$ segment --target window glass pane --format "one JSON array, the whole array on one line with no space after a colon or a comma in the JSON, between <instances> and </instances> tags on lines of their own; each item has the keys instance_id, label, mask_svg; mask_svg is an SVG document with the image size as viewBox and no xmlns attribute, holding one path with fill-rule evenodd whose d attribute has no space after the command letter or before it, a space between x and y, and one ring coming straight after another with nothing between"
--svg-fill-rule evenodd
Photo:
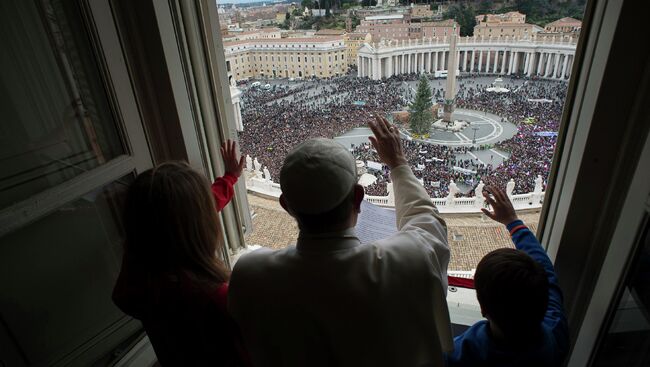
<instances>
[{"instance_id":1,"label":"window glass pane","mask_svg":"<svg viewBox=\"0 0 650 367\"><path fill-rule=\"evenodd\" d=\"M245 62L233 74L233 105L242 151L251 157L246 174L253 228L247 239L248 244L279 248L295 242L298 233L295 221L279 206L279 175L284 156L299 143L314 137L333 138L352 151L357 158L367 201L387 208L394 205L389 172L369 143L369 124L375 113L384 116L399 128L407 158L415 175L422 183L448 225L448 240L452 253L449 269L451 275L471 277L482 256L497 248L514 246L505 227L483 215L480 209L487 206L481 191L491 184L506 190L519 216L533 231L537 229L552 163L569 83L572 77L585 2L575 3L570 6L554 4L545 9L538 7L494 5L495 16L483 9L470 17L471 7L451 7L458 16L440 23L430 22L420 23L407 19L379 20L384 15L367 8L357 9L361 24L352 24L346 31L331 29L313 18L322 28L314 34L305 19L295 19L299 26L289 31L290 37L270 41L260 39L264 27L251 23L237 23L238 11L218 0L220 23L227 26L223 33L225 61L244 55L260 57L262 73ZM269 42L282 46L291 42L297 49L286 48L290 62L277 64L264 61L270 51L261 45ZM250 4L245 7L261 22L265 7ZM343 22L348 15L335 13L333 17ZM420 81L429 92L418 95ZM336 57L343 53L350 55L338 63ZM422 33L437 34L438 38L422 37ZM566 26L558 32L553 24Z\"/></svg>"},{"instance_id":2,"label":"window glass pane","mask_svg":"<svg viewBox=\"0 0 650 367\"><path fill-rule=\"evenodd\" d=\"M0 59L0 108L3 117L0 126L0 208L6 207L39 192L61 183L102 164L124 152L98 68L98 63L93 54L89 37L77 1L40 0L36 1L9 0L0 2L0 39L3 49Z\"/></svg>"},{"instance_id":3,"label":"window glass pane","mask_svg":"<svg viewBox=\"0 0 650 367\"><path fill-rule=\"evenodd\" d=\"M86 194L70 203L64 204L48 215L15 232L0 238L0 314L4 322L0 328L7 328L17 347L35 365L50 365L59 358L96 336L106 329L126 320L124 314L112 304L111 293L121 265L121 243L123 239L121 221L121 206L127 185L133 180L128 176Z\"/></svg>"},{"instance_id":4,"label":"window glass pane","mask_svg":"<svg viewBox=\"0 0 650 367\"><path fill-rule=\"evenodd\" d=\"M594 366L602 367L611 366L650 366L650 222L646 221L646 225L640 240L639 247L632 264L630 273L610 324L604 338L595 355Z\"/></svg>"}]
</instances>

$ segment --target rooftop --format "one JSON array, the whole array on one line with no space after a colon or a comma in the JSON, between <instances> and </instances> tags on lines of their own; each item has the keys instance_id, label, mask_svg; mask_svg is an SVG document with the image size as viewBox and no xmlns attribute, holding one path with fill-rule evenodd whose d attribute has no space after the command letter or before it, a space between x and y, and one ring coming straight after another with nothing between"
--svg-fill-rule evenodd
<instances>
[{"instance_id":1,"label":"rooftop","mask_svg":"<svg viewBox=\"0 0 650 367\"><path fill-rule=\"evenodd\" d=\"M574 18L569 17L565 17L552 22L547 24L547 26L553 26L572 25L581 25L582 21L579 20Z\"/></svg>"},{"instance_id":2,"label":"rooftop","mask_svg":"<svg viewBox=\"0 0 650 367\"><path fill-rule=\"evenodd\" d=\"M348 34L348 38L352 40L356 40L365 39L368 34L369 33L363 32L353 32L355 33L350 33Z\"/></svg>"},{"instance_id":3,"label":"rooftop","mask_svg":"<svg viewBox=\"0 0 650 367\"><path fill-rule=\"evenodd\" d=\"M422 27L435 26L448 26L450 27L456 24L457 24L453 19L449 19L447 20L437 21L425 22L419 23Z\"/></svg>"},{"instance_id":4,"label":"rooftop","mask_svg":"<svg viewBox=\"0 0 650 367\"><path fill-rule=\"evenodd\" d=\"M269 38L255 39L236 41L224 42L224 47L240 45L247 44L251 44L260 43L267 44L271 43L275 44L298 43L323 43L337 41L341 41L344 39L341 37L287 37L285 38Z\"/></svg>"},{"instance_id":5,"label":"rooftop","mask_svg":"<svg viewBox=\"0 0 650 367\"><path fill-rule=\"evenodd\" d=\"M382 20L399 19L403 19L405 15L401 14L388 14L390 15L385 15L367 16L366 15L365 20Z\"/></svg>"},{"instance_id":6,"label":"rooftop","mask_svg":"<svg viewBox=\"0 0 650 367\"><path fill-rule=\"evenodd\" d=\"M316 36L333 35L342 35L346 33L346 31L341 29L322 29L314 33Z\"/></svg>"}]
</instances>

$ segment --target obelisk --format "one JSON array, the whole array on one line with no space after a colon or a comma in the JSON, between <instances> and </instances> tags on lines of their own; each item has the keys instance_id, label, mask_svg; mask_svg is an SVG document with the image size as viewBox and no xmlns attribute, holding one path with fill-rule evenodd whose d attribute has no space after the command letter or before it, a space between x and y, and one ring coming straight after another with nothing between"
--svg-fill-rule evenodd
<instances>
[{"instance_id":1,"label":"obelisk","mask_svg":"<svg viewBox=\"0 0 650 367\"><path fill-rule=\"evenodd\" d=\"M456 90L456 84L457 56L456 45L457 41L456 30L456 25L454 24L452 33L449 37L450 46L449 47L449 53L447 67L447 71L445 95L445 99L443 107L443 121L449 123L453 123L452 115L454 110Z\"/></svg>"}]
</instances>

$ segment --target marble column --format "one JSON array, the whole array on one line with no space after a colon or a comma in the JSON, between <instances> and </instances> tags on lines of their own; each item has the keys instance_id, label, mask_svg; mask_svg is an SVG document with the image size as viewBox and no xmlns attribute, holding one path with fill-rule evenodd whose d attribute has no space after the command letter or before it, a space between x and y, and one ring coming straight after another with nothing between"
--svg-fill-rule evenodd
<instances>
[{"instance_id":1,"label":"marble column","mask_svg":"<svg viewBox=\"0 0 650 367\"><path fill-rule=\"evenodd\" d=\"M470 68L470 72L473 73L474 71L475 54L475 50L472 50L471 53Z\"/></svg>"},{"instance_id":2,"label":"marble column","mask_svg":"<svg viewBox=\"0 0 650 367\"><path fill-rule=\"evenodd\" d=\"M513 68L514 58L512 51L509 51L508 64L506 72L507 72L507 75L511 75L512 73Z\"/></svg>"},{"instance_id":3,"label":"marble column","mask_svg":"<svg viewBox=\"0 0 650 367\"><path fill-rule=\"evenodd\" d=\"M387 78L389 78L394 75L393 74L394 70L393 69L393 57L392 55L387 58Z\"/></svg>"},{"instance_id":4,"label":"marble column","mask_svg":"<svg viewBox=\"0 0 650 367\"><path fill-rule=\"evenodd\" d=\"M493 72L495 75L497 72L498 63L499 59L499 52L497 51L495 51L494 55Z\"/></svg>"},{"instance_id":5,"label":"marble column","mask_svg":"<svg viewBox=\"0 0 650 367\"><path fill-rule=\"evenodd\" d=\"M506 51L504 51L503 54L503 58L502 60L500 73L501 75L505 74L506 70Z\"/></svg>"},{"instance_id":6,"label":"marble column","mask_svg":"<svg viewBox=\"0 0 650 367\"><path fill-rule=\"evenodd\" d=\"M518 74L519 64L519 56L520 58L519 52L515 52L514 55L512 71L513 73Z\"/></svg>"},{"instance_id":7,"label":"marble column","mask_svg":"<svg viewBox=\"0 0 650 367\"><path fill-rule=\"evenodd\" d=\"M367 58L363 56L362 61L364 72L363 71L364 77L368 77L369 69L368 71L369 66L367 62Z\"/></svg>"},{"instance_id":8,"label":"marble column","mask_svg":"<svg viewBox=\"0 0 650 367\"><path fill-rule=\"evenodd\" d=\"M555 54L554 61L553 73L552 77L554 78L558 78L558 72L560 61L560 54Z\"/></svg>"},{"instance_id":9,"label":"marble column","mask_svg":"<svg viewBox=\"0 0 650 367\"><path fill-rule=\"evenodd\" d=\"M406 68L405 73L410 73L410 54L406 54L405 56L406 60Z\"/></svg>"},{"instance_id":10,"label":"marble column","mask_svg":"<svg viewBox=\"0 0 650 367\"><path fill-rule=\"evenodd\" d=\"M552 54L548 53L547 54L547 58L544 73L544 77L548 77L550 74L552 66Z\"/></svg>"},{"instance_id":11,"label":"marble column","mask_svg":"<svg viewBox=\"0 0 650 367\"><path fill-rule=\"evenodd\" d=\"M426 71L425 66L425 53L421 52L420 55L420 73L424 73Z\"/></svg>"},{"instance_id":12,"label":"marble column","mask_svg":"<svg viewBox=\"0 0 650 367\"><path fill-rule=\"evenodd\" d=\"M460 67L460 71L462 71L464 72L467 67L467 50L466 50L464 51L463 52L463 63Z\"/></svg>"},{"instance_id":13,"label":"marble column","mask_svg":"<svg viewBox=\"0 0 650 367\"><path fill-rule=\"evenodd\" d=\"M365 77L369 77L369 65L367 56L362 58L363 70L363 76Z\"/></svg>"},{"instance_id":14,"label":"marble column","mask_svg":"<svg viewBox=\"0 0 650 367\"><path fill-rule=\"evenodd\" d=\"M493 65L493 63L494 65L492 52L488 50L487 52L486 50L486 60L485 71L486 73L490 73Z\"/></svg>"},{"instance_id":15,"label":"marble column","mask_svg":"<svg viewBox=\"0 0 650 367\"><path fill-rule=\"evenodd\" d=\"M528 52L526 52L524 58L524 68L523 72L526 76L528 72L529 63L529 59L530 53Z\"/></svg>"},{"instance_id":16,"label":"marble column","mask_svg":"<svg viewBox=\"0 0 650 367\"><path fill-rule=\"evenodd\" d=\"M537 63L537 75L540 76L542 75L542 71L544 64L544 59L545 53L541 52L540 51L539 57Z\"/></svg>"},{"instance_id":17,"label":"marble column","mask_svg":"<svg viewBox=\"0 0 650 367\"><path fill-rule=\"evenodd\" d=\"M367 77L372 79L372 64L369 57L366 57L366 73L365 73Z\"/></svg>"},{"instance_id":18,"label":"marble column","mask_svg":"<svg viewBox=\"0 0 650 367\"><path fill-rule=\"evenodd\" d=\"M363 56L362 58L359 54L357 57L358 75L359 77L363 77Z\"/></svg>"},{"instance_id":19,"label":"marble column","mask_svg":"<svg viewBox=\"0 0 650 367\"><path fill-rule=\"evenodd\" d=\"M483 57L483 51L481 50L479 50L478 71L480 73L482 71Z\"/></svg>"},{"instance_id":20,"label":"marble column","mask_svg":"<svg viewBox=\"0 0 650 367\"><path fill-rule=\"evenodd\" d=\"M566 79L566 75L568 64L569 55L565 53L564 57L562 69L561 79Z\"/></svg>"},{"instance_id":21,"label":"marble column","mask_svg":"<svg viewBox=\"0 0 650 367\"><path fill-rule=\"evenodd\" d=\"M434 63L433 68L434 72L438 70L438 58L439 56L437 51L433 53L435 54L434 58Z\"/></svg>"}]
</instances>

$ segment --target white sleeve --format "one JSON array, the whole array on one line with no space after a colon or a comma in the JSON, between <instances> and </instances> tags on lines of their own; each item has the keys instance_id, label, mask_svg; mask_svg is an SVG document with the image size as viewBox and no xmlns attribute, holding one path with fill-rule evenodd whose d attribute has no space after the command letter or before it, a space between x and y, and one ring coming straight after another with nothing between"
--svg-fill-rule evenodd
<instances>
[{"instance_id":1,"label":"white sleeve","mask_svg":"<svg viewBox=\"0 0 650 367\"><path fill-rule=\"evenodd\" d=\"M435 255L435 267L439 269L445 292L447 284L447 269L450 258L450 250L448 244L446 223L439 215L437 209L425 189L415 177L408 165L401 165L391 170L391 175L395 196L396 217L398 230L402 232L408 231L410 235L415 235L423 245L432 250Z\"/></svg>"}]
</instances>

